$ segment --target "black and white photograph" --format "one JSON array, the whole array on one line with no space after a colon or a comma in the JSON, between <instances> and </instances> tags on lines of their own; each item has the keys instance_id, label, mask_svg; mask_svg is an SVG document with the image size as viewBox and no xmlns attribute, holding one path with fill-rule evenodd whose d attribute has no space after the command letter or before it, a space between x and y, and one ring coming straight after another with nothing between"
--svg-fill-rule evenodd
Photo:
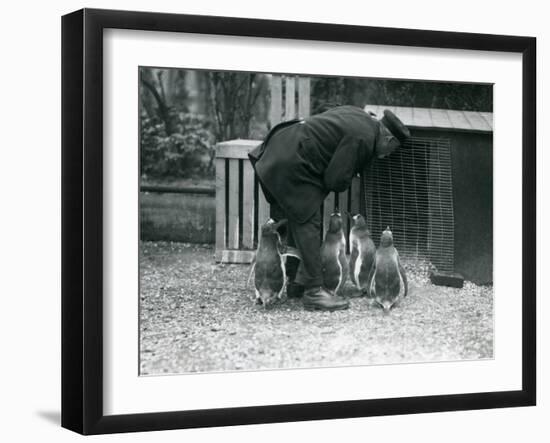
<instances>
[{"instance_id":1,"label":"black and white photograph","mask_svg":"<svg viewBox=\"0 0 550 443\"><path fill-rule=\"evenodd\" d=\"M202 70L171 67L139 66L139 228L139 376L421 363L439 363L494 359L493 230L493 84L378 78L323 76L313 74Z\"/></svg>"},{"instance_id":2,"label":"black and white photograph","mask_svg":"<svg viewBox=\"0 0 550 443\"><path fill-rule=\"evenodd\" d=\"M428 0L380 2L208 0L186 2L133 0L31 1L5 3L2 42L2 276L1 442L75 443L89 437L93 442L316 443L392 443L547 442L550 386L544 378L550 369L549 281L545 273L550 264L550 156L544 142L550 117L550 28L544 2L483 2L467 0L452 4Z\"/></svg>"}]
</instances>

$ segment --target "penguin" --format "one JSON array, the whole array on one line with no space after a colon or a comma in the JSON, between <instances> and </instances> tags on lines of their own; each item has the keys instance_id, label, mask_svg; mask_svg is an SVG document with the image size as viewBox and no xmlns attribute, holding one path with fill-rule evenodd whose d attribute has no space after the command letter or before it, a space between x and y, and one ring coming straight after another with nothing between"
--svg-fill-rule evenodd
<instances>
[{"instance_id":1,"label":"penguin","mask_svg":"<svg viewBox=\"0 0 550 443\"><path fill-rule=\"evenodd\" d=\"M350 277L352 282L358 289L362 291L363 295L368 294L368 290L367 281L373 264L376 251L376 247L370 235L365 219L362 215L358 214L352 217L352 226L349 237L350 247Z\"/></svg>"},{"instance_id":2,"label":"penguin","mask_svg":"<svg viewBox=\"0 0 550 443\"><path fill-rule=\"evenodd\" d=\"M402 267L397 249L393 246L393 236L389 226L382 232L380 243L376 252L373 266L369 275L368 284L370 295L383 309L386 315L390 310L402 297L407 297L408 287L407 278L403 267Z\"/></svg>"},{"instance_id":3,"label":"penguin","mask_svg":"<svg viewBox=\"0 0 550 443\"><path fill-rule=\"evenodd\" d=\"M344 234L342 215L338 212L331 214L328 229L321 247L321 257L322 271L324 283L324 287L334 293L338 293L343 287L348 275L349 269L346 254L346 238Z\"/></svg>"},{"instance_id":4,"label":"penguin","mask_svg":"<svg viewBox=\"0 0 550 443\"><path fill-rule=\"evenodd\" d=\"M286 271L285 264L286 256L290 255L301 259L299 252L293 248L285 248L282 243L278 229L287 223L286 218L277 222L270 218L261 228L260 236L256 253L250 272L249 279L254 270L254 281L255 293L254 302L268 308L276 301L282 298L286 282Z\"/></svg>"}]
</instances>

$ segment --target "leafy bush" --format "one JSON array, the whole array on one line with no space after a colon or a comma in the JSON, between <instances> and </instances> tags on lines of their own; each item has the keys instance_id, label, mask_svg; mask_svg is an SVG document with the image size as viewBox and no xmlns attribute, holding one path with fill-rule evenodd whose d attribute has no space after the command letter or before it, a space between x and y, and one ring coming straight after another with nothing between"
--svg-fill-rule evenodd
<instances>
[{"instance_id":1,"label":"leafy bush","mask_svg":"<svg viewBox=\"0 0 550 443\"><path fill-rule=\"evenodd\" d=\"M215 155L214 136L210 128L210 123L205 117L181 112L177 113L173 112L172 119L175 130L171 135L167 134L164 122L157 118L149 118L146 113L141 114L140 125L140 148L141 174L142 178L168 179L181 178L212 178L214 174L214 159Z\"/></svg>"}]
</instances>

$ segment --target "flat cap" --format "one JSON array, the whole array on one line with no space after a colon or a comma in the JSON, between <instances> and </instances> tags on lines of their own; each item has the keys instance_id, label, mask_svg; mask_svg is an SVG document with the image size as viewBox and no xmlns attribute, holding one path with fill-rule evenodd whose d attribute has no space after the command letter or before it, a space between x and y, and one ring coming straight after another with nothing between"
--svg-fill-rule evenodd
<instances>
[{"instance_id":1,"label":"flat cap","mask_svg":"<svg viewBox=\"0 0 550 443\"><path fill-rule=\"evenodd\" d=\"M387 109L384 112L384 116L379 120L401 143L410 136L410 131L394 113Z\"/></svg>"}]
</instances>

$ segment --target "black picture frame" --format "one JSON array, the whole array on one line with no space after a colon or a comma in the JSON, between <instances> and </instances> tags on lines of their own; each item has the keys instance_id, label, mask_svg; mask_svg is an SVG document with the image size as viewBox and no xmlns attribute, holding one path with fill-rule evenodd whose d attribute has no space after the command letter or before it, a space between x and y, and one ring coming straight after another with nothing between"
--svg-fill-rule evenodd
<instances>
[{"instance_id":1,"label":"black picture frame","mask_svg":"<svg viewBox=\"0 0 550 443\"><path fill-rule=\"evenodd\" d=\"M294 421L525 406L536 404L536 111L536 38L526 37L401 29L158 13L83 9L64 16L62 20L62 426L83 434L95 434ZM103 283L103 150L102 146L103 66L103 30L107 28L292 39L511 52L522 54L523 85L522 110L522 212L523 229L522 236L523 267L522 296L522 389L516 391L492 392L298 404L290 404L106 416L103 412L103 317L102 287Z\"/></svg>"}]
</instances>

